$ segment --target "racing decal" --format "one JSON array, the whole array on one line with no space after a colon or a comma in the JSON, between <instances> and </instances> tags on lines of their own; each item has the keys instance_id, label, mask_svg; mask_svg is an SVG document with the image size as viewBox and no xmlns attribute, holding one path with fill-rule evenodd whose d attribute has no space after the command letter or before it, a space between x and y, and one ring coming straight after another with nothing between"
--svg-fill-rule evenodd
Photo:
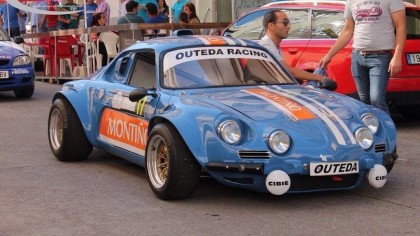
<instances>
[{"instance_id":1,"label":"racing decal","mask_svg":"<svg viewBox=\"0 0 420 236\"><path fill-rule=\"evenodd\" d=\"M165 71L179 64L191 61L201 60L208 59L216 59L220 58L224 59L229 58L236 58L253 59L269 61L275 63L271 56L265 52L265 51L253 48L237 47L198 47L194 48L186 48L172 51L165 54L164 63L164 69Z\"/></svg>"},{"instance_id":2,"label":"racing decal","mask_svg":"<svg viewBox=\"0 0 420 236\"><path fill-rule=\"evenodd\" d=\"M123 95L122 91L118 91L111 99L111 107L118 110L125 110L136 114L140 116L145 116L145 114L152 114L152 112L151 108L149 104L151 98L147 96L136 102L134 102L130 101L128 97Z\"/></svg>"},{"instance_id":3,"label":"racing decal","mask_svg":"<svg viewBox=\"0 0 420 236\"><path fill-rule=\"evenodd\" d=\"M218 45L225 46L223 45L228 45L228 41L224 40L223 38L211 36L201 35L200 36L196 36L205 44L207 45L211 45L215 46ZM233 42L232 40L231 43Z\"/></svg>"},{"instance_id":4,"label":"racing decal","mask_svg":"<svg viewBox=\"0 0 420 236\"><path fill-rule=\"evenodd\" d=\"M100 123L99 134L100 140L118 147L138 154L144 157L147 140L148 121L134 116L128 115L122 112L106 108L103 112Z\"/></svg>"},{"instance_id":5,"label":"racing decal","mask_svg":"<svg viewBox=\"0 0 420 236\"><path fill-rule=\"evenodd\" d=\"M245 92L251 94L260 98L270 103L285 113L290 117L293 117L294 120L304 120L317 118L314 114L304 106L293 100L284 96L266 90L261 88L250 88L252 89L242 90Z\"/></svg>"},{"instance_id":6,"label":"racing decal","mask_svg":"<svg viewBox=\"0 0 420 236\"><path fill-rule=\"evenodd\" d=\"M259 93L252 92L253 89L243 90L246 92L250 93L259 97L271 103L281 110L287 115L295 120L299 120L312 119L318 117L324 121L329 128L340 145L346 145L346 142L342 134L338 128L328 116L315 107L310 103L304 100L299 98L300 94L290 94L280 88L277 90L272 89L262 86L258 88L260 90ZM297 112L297 108L298 106L305 110L305 112ZM268 94L262 97L258 94ZM282 100L282 103L277 102ZM279 105L274 105L277 103ZM267 97L271 97L270 99ZM277 99L276 94L278 97ZM354 139L355 138L351 136Z\"/></svg>"},{"instance_id":7,"label":"racing decal","mask_svg":"<svg viewBox=\"0 0 420 236\"><path fill-rule=\"evenodd\" d=\"M350 174L359 173L359 168L358 161L352 161L350 162L336 162L324 163L326 162L320 163L310 163L310 176L320 176L339 175Z\"/></svg>"},{"instance_id":8,"label":"racing decal","mask_svg":"<svg viewBox=\"0 0 420 236\"><path fill-rule=\"evenodd\" d=\"M351 143L352 144L356 144L356 141L351 131L350 130L340 118L331 110L328 107L312 98L303 95L289 90L285 90L278 86L275 86L276 89L282 92L286 93L299 97L299 96L308 100L315 104L325 112L320 112L320 109L316 109L315 107L311 105L310 108L311 108L317 113L321 113L320 117L325 121L326 121L328 126L333 122L327 122L326 119L333 121L339 124L344 131L348 137ZM335 129L333 129L334 133ZM339 142L339 144L343 144L341 143ZM310 105L309 102L308 105Z\"/></svg>"},{"instance_id":9,"label":"racing decal","mask_svg":"<svg viewBox=\"0 0 420 236\"><path fill-rule=\"evenodd\" d=\"M142 98L140 101L138 101L136 106L135 113L140 116L144 116L144 109L145 105L148 101L147 97Z\"/></svg>"},{"instance_id":10,"label":"racing decal","mask_svg":"<svg viewBox=\"0 0 420 236\"><path fill-rule=\"evenodd\" d=\"M11 72L12 75L23 74L28 74L29 72L29 70L24 68L16 68L18 69L13 69Z\"/></svg>"}]
</instances>

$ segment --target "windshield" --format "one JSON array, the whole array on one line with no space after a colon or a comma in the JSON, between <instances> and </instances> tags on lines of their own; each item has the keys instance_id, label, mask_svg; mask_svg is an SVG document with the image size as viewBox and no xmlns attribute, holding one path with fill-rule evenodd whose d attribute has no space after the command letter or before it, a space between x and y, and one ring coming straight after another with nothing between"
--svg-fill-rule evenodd
<instances>
[{"instance_id":1,"label":"windshield","mask_svg":"<svg viewBox=\"0 0 420 236\"><path fill-rule=\"evenodd\" d=\"M263 84L285 84L296 83L296 81L288 77L284 72L268 53L262 50L258 49L242 47L202 47L198 48L187 48L174 51L165 54L163 66L164 75L163 80L164 87L171 88L197 88L212 87L235 86Z\"/></svg>"},{"instance_id":2,"label":"windshield","mask_svg":"<svg viewBox=\"0 0 420 236\"><path fill-rule=\"evenodd\" d=\"M3 28L0 27L0 41L11 41L10 37L8 35L3 29Z\"/></svg>"},{"instance_id":3,"label":"windshield","mask_svg":"<svg viewBox=\"0 0 420 236\"><path fill-rule=\"evenodd\" d=\"M420 11L412 9L406 9L406 13L407 31L407 39L420 39Z\"/></svg>"}]
</instances>

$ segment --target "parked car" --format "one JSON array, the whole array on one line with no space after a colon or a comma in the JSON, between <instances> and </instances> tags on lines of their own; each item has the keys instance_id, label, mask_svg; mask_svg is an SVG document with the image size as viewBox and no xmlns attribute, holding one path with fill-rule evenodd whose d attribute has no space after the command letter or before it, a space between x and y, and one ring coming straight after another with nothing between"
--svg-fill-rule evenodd
<instances>
[{"instance_id":1,"label":"parked car","mask_svg":"<svg viewBox=\"0 0 420 236\"><path fill-rule=\"evenodd\" d=\"M291 20L291 27L288 38L282 41L281 46L286 62L295 67L311 72L316 68L322 58L335 42L344 24L344 18L343 14L345 1L282 1L268 4L239 18L223 31L221 35L253 40L258 40L265 34L262 24L262 18L267 11L278 9L284 11ZM410 3L404 3L406 7L407 39L404 51L403 66L402 71L390 79L387 91L387 99L391 107L396 107L404 114L408 116L420 116L420 82L420 8ZM350 71L351 51L352 40L348 45L333 58L327 69L328 75L338 83L338 92L357 98L357 91ZM380 14L378 9L375 8L365 14L374 15Z\"/></svg>"},{"instance_id":2,"label":"parked car","mask_svg":"<svg viewBox=\"0 0 420 236\"><path fill-rule=\"evenodd\" d=\"M389 115L378 109L349 97L323 89L299 85L272 56L265 48L252 41L214 36L178 36L138 42L123 51L108 65L88 80L80 80L65 83L60 91L54 95L48 122L48 137L52 152L61 161L81 161L87 158L95 147L145 167L149 184L156 196L165 200L185 198L191 195L197 187L202 174L207 174L226 185L279 195L288 192L320 191L357 188L366 177L374 187L382 187L396 159L396 129Z\"/></svg>"},{"instance_id":3,"label":"parked car","mask_svg":"<svg viewBox=\"0 0 420 236\"><path fill-rule=\"evenodd\" d=\"M14 91L15 96L19 98L28 98L32 97L34 90L34 83L35 79L34 72L30 58L26 51L17 44L23 43L23 39L20 37L15 37L14 41L12 41L6 32L0 26L0 91Z\"/></svg>"}]
</instances>

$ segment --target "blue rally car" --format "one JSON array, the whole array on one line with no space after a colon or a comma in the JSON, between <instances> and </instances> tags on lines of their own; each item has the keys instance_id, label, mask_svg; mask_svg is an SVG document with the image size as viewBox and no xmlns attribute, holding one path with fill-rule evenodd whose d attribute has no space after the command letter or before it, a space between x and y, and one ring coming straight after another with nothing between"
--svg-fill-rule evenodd
<instances>
[{"instance_id":1,"label":"blue rally car","mask_svg":"<svg viewBox=\"0 0 420 236\"><path fill-rule=\"evenodd\" d=\"M136 43L120 53L111 63L87 80L82 80L66 83L54 97L48 120L48 133L51 150L60 161L84 161L95 147L145 167L147 179L153 192L161 199L169 200L189 197L197 187L201 176L207 174L225 185L280 195L285 193L349 189L357 187L366 179L374 187L379 188L384 185L397 157L396 150L396 128L389 115L382 111L353 99L324 89L301 85L285 71L266 49L251 41L217 36L184 36L155 39Z\"/></svg>"},{"instance_id":2,"label":"blue rally car","mask_svg":"<svg viewBox=\"0 0 420 236\"><path fill-rule=\"evenodd\" d=\"M0 91L14 91L15 96L19 98L28 98L32 97L34 90L34 83L35 79L34 72L30 58L27 53L24 49L17 45L17 43L23 43L23 39L21 37L17 37L14 43L10 38L6 32L0 27Z\"/></svg>"}]
</instances>

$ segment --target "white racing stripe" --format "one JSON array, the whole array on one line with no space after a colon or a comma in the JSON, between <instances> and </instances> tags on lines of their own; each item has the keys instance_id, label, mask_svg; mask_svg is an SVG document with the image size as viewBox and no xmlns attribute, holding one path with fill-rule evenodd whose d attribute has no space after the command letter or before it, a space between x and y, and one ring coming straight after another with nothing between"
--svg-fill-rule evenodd
<instances>
[{"instance_id":1,"label":"white racing stripe","mask_svg":"<svg viewBox=\"0 0 420 236\"><path fill-rule=\"evenodd\" d=\"M309 97L305 96L301 94L296 93L292 91L285 90L278 86L275 86L276 89L299 96L303 97L318 105L320 107L326 111L332 116L334 117L334 118L340 125L344 130L349 138L352 144L356 144L357 143L352 133L348 127L345 124L342 119L341 119L331 110L328 107L321 103Z\"/></svg>"},{"instance_id":2,"label":"white racing stripe","mask_svg":"<svg viewBox=\"0 0 420 236\"><path fill-rule=\"evenodd\" d=\"M259 87L268 91L269 91L280 95L291 99L303 105L308 109L315 114L325 122L327 126L328 126L335 137L339 145L346 145L346 142L343 136L339 130L329 118L317 108L305 101L293 95L287 93L287 91L275 86L277 90L278 89L283 90L281 91L272 89L262 86Z\"/></svg>"}]
</instances>

